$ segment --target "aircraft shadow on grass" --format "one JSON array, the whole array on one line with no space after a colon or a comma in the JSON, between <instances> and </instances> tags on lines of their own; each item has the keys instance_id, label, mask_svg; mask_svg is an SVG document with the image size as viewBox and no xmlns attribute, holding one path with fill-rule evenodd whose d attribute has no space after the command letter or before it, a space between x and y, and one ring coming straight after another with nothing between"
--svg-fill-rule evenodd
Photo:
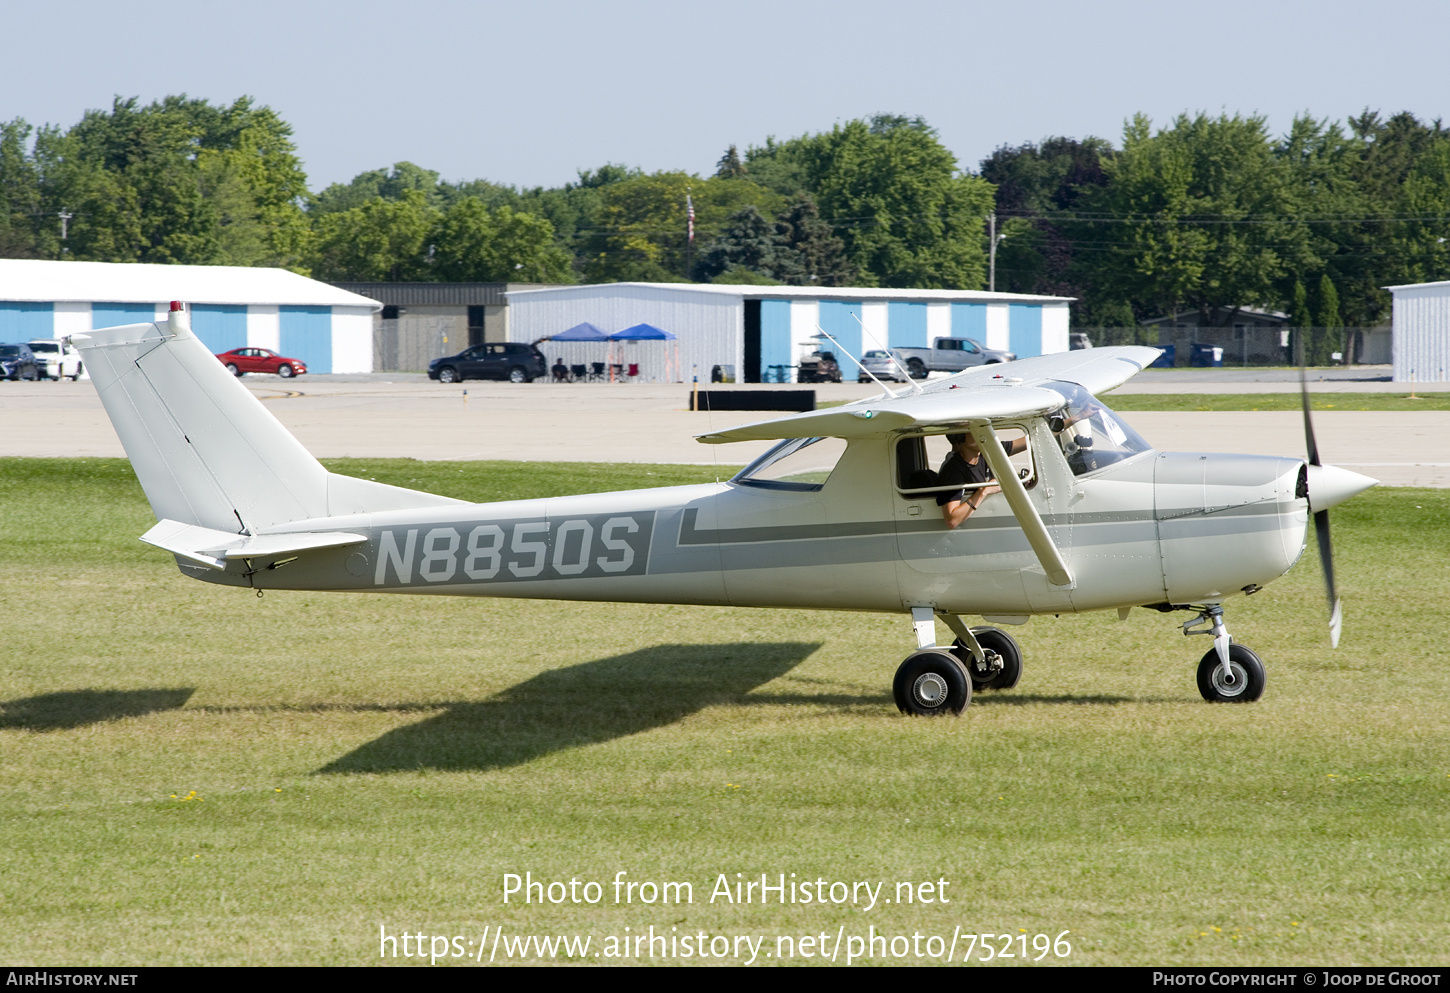
<instances>
[{"instance_id":1,"label":"aircraft shadow on grass","mask_svg":"<svg viewBox=\"0 0 1450 993\"><path fill-rule=\"evenodd\" d=\"M483 770L520 765L556 751L604 742L671 724L708 706L790 702L797 699L840 704L842 698L748 697L750 691L785 674L821 647L819 643L788 642L711 645L663 645L542 673L487 700L450 704L443 714L391 731L317 770L318 774L391 772L422 769Z\"/></svg>"},{"instance_id":2,"label":"aircraft shadow on grass","mask_svg":"<svg viewBox=\"0 0 1450 993\"><path fill-rule=\"evenodd\" d=\"M194 688L158 688L131 690L76 690L51 693L0 703L0 729L21 729L41 732L72 729L98 723L147 715L155 712L182 708L195 692Z\"/></svg>"}]
</instances>

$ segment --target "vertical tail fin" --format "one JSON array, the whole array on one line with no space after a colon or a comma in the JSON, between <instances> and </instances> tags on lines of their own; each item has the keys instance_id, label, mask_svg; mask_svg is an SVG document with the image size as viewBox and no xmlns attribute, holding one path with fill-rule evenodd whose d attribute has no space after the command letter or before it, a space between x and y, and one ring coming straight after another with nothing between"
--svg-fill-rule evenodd
<instances>
[{"instance_id":1,"label":"vertical tail fin","mask_svg":"<svg viewBox=\"0 0 1450 993\"><path fill-rule=\"evenodd\" d=\"M310 518L460 502L455 500L330 474L194 336L178 303L165 323L129 325L72 336L157 518L234 533L246 532Z\"/></svg>"}]
</instances>

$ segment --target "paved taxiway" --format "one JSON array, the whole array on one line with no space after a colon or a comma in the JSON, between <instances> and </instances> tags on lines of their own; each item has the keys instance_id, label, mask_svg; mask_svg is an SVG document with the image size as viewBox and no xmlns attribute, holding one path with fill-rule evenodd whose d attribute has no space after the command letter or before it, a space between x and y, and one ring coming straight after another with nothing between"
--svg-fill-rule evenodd
<instances>
[{"instance_id":1,"label":"paved taxiway","mask_svg":"<svg viewBox=\"0 0 1450 993\"><path fill-rule=\"evenodd\" d=\"M690 412L688 384L516 384L480 382L443 386L417 374L377 374L369 376L308 376L288 381L272 376L247 376L243 383L318 457L408 457L422 459L648 462L743 464L769 446L765 442L706 447L693 440L696 434L773 416L767 412ZM1323 460L1402 486L1450 486L1450 412L1319 411L1315 413L1316 434ZM0 383L0 456L121 457L124 453L91 383ZM1157 448L1166 451L1222 451L1302 457L1302 420L1297 412L1131 412L1123 417ZM1145 370L1122 393L1286 392L1297 389L1297 375L1289 371L1225 370ZM1385 372L1348 370L1310 383L1313 392L1406 392L1406 385L1382 382ZM875 387L843 384L817 387L819 401L842 401L875 394ZM1450 384L1426 384L1419 389L1446 389Z\"/></svg>"}]
</instances>

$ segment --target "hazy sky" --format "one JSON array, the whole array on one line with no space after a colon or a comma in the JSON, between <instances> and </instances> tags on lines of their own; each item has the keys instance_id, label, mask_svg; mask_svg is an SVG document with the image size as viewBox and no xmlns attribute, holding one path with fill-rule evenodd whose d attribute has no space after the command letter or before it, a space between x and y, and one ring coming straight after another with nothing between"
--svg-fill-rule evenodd
<instances>
[{"instance_id":1,"label":"hazy sky","mask_svg":"<svg viewBox=\"0 0 1450 993\"><path fill-rule=\"evenodd\" d=\"M149 101L179 92L221 103L249 94L291 123L313 190L404 158L440 172L445 179L553 186L610 161L643 168L711 172L724 149L828 129L838 122L882 112L924 116L967 169L998 147L1053 135L1119 137L1125 119L1141 111L1160 124L1185 111L1263 113L1276 135L1301 111L1340 120L1367 107L1431 118L1450 115L1445 50L1450 4L1402 0L1289 2L1263 0L974 3L751 0L702 4L645 1L506 3L253 2L11 3L5 4L6 63L0 117L70 125L118 95Z\"/></svg>"}]
</instances>

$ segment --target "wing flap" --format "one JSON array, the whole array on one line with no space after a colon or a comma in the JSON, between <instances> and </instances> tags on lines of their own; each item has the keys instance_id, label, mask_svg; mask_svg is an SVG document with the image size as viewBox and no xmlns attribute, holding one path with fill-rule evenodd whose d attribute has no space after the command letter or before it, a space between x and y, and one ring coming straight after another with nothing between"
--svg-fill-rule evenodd
<instances>
[{"instance_id":1,"label":"wing flap","mask_svg":"<svg viewBox=\"0 0 1450 993\"><path fill-rule=\"evenodd\" d=\"M308 532L254 536L230 533L170 520L162 520L141 537L142 541L213 569L224 570L228 560L269 557L328 548L360 544L368 540L364 535L345 532Z\"/></svg>"}]
</instances>

